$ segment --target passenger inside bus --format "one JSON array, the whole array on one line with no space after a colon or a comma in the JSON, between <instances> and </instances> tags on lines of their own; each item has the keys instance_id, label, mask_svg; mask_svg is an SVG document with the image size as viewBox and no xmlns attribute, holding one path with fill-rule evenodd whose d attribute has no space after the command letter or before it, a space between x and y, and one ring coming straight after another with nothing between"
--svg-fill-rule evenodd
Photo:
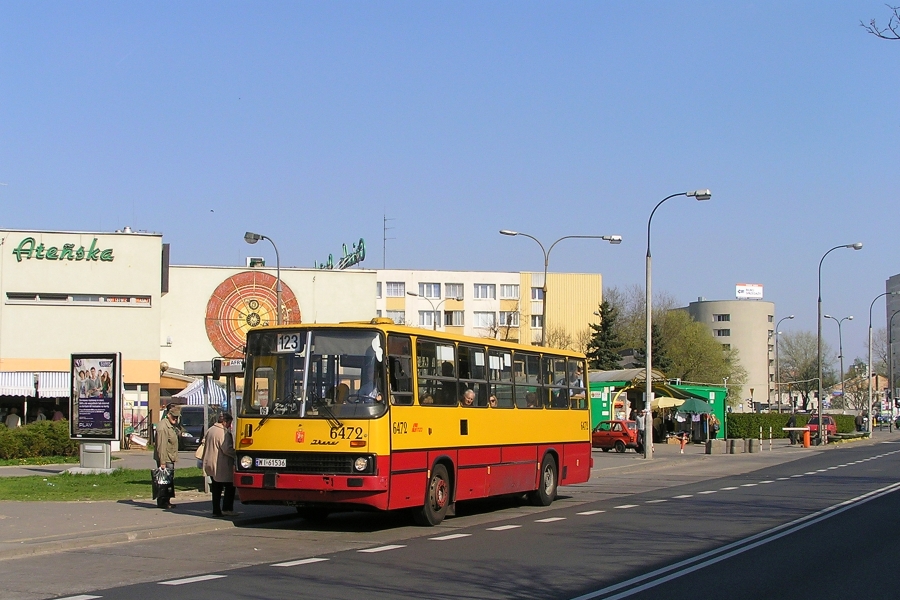
<instances>
[{"instance_id":1,"label":"passenger inside bus","mask_svg":"<svg viewBox=\"0 0 900 600\"><path fill-rule=\"evenodd\" d=\"M475 407L475 399L476 395L474 390L470 389L466 389L464 393L461 401L461 405L465 407Z\"/></svg>"}]
</instances>

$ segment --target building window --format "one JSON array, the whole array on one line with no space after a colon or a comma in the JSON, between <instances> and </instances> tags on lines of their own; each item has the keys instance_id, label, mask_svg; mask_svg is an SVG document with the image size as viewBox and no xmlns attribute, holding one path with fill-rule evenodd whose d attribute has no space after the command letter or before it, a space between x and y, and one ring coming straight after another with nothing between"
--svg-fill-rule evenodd
<instances>
[{"instance_id":1,"label":"building window","mask_svg":"<svg viewBox=\"0 0 900 600\"><path fill-rule=\"evenodd\" d=\"M464 326L464 311L444 311L444 326Z\"/></svg>"},{"instance_id":2,"label":"building window","mask_svg":"<svg viewBox=\"0 0 900 600\"><path fill-rule=\"evenodd\" d=\"M519 327L519 313L516 311L500 311L500 325L506 327Z\"/></svg>"},{"instance_id":3,"label":"building window","mask_svg":"<svg viewBox=\"0 0 900 600\"><path fill-rule=\"evenodd\" d=\"M434 311L418 311L419 321L419 325L422 327L434 327L436 322L435 319L439 318Z\"/></svg>"},{"instance_id":4,"label":"building window","mask_svg":"<svg viewBox=\"0 0 900 600\"><path fill-rule=\"evenodd\" d=\"M479 299L496 299L496 284L474 284L474 298Z\"/></svg>"},{"instance_id":5,"label":"building window","mask_svg":"<svg viewBox=\"0 0 900 600\"><path fill-rule=\"evenodd\" d=\"M722 346L723 350L727 351L731 349L731 344L723 343Z\"/></svg>"},{"instance_id":6,"label":"building window","mask_svg":"<svg viewBox=\"0 0 900 600\"><path fill-rule=\"evenodd\" d=\"M531 287L531 299L535 301L542 301L544 298L543 290L542 287Z\"/></svg>"},{"instance_id":7,"label":"building window","mask_svg":"<svg viewBox=\"0 0 900 600\"><path fill-rule=\"evenodd\" d=\"M772 323L773 321L774 323L774 315L768 315L768 322Z\"/></svg>"},{"instance_id":8,"label":"building window","mask_svg":"<svg viewBox=\"0 0 900 600\"><path fill-rule=\"evenodd\" d=\"M536 315L532 314L531 317L531 328L542 328L543 324L543 315Z\"/></svg>"},{"instance_id":9,"label":"building window","mask_svg":"<svg viewBox=\"0 0 900 600\"><path fill-rule=\"evenodd\" d=\"M405 282L386 282L386 297L405 297Z\"/></svg>"},{"instance_id":10,"label":"building window","mask_svg":"<svg viewBox=\"0 0 900 600\"><path fill-rule=\"evenodd\" d=\"M377 282L376 285L376 297L379 299L383 298L382 297L382 282Z\"/></svg>"},{"instance_id":11,"label":"building window","mask_svg":"<svg viewBox=\"0 0 900 600\"><path fill-rule=\"evenodd\" d=\"M519 300L519 284L500 284L500 299L510 299Z\"/></svg>"},{"instance_id":12,"label":"building window","mask_svg":"<svg viewBox=\"0 0 900 600\"><path fill-rule=\"evenodd\" d=\"M460 283L446 283L445 286L445 298L452 299L464 299L464 284Z\"/></svg>"},{"instance_id":13,"label":"building window","mask_svg":"<svg viewBox=\"0 0 900 600\"><path fill-rule=\"evenodd\" d=\"M385 317L393 320L397 324L405 324L405 311L399 310L389 310L385 312Z\"/></svg>"},{"instance_id":14,"label":"building window","mask_svg":"<svg viewBox=\"0 0 900 600\"><path fill-rule=\"evenodd\" d=\"M440 283L419 283L419 296L431 299L440 299L440 291L441 287Z\"/></svg>"},{"instance_id":15,"label":"building window","mask_svg":"<svg viewBox=\"0 0 900 600\"><path fill-rule=\"evenodd\" d=\"M714 329L713 332L715 337L723 337L730 336L730 329Z\"/></svg>"},{"instance_id":16,"label":"building window","mask_svg":"<svg viewBox=\"0 0 900 600\"><path fill-rule=\"evenodd\" d=\"M713 316L713 320L717 322L729 322L730 320L730 314L714 314Z\"/></svg>"},{"instance_id":17,"label":"building window","mask_svg":"<svg viewBox=\"0 0 900 600\"><path fill-rule=\"evenodd\" d=\"M95 306L151 307L151 296L144 296L121 295L119 296L82 294L52 293L13 292L6 292L6 304L60 305Z\"/></svg>"},{"instance_id":18,"label":"building window","mask_svg":"<svg viewBox=\"0 0 900 600\"><path fill-rule=\"evenodd\" d=\"M380 310L376 310L376 316L380 318L381 316L382 318L382 311Z\"/></svg>"},{"instance_id":19,"label":"building window","mask_svg":"<svg viewBox=\"0 0 900 600\"><path fill-rule=\"evenodd\" d=\"M496 313L488 311L476 311L473 313L474 323L474 327L479 328L490 328L495 326L496 322Z\"/></svg>"}]
</instances>

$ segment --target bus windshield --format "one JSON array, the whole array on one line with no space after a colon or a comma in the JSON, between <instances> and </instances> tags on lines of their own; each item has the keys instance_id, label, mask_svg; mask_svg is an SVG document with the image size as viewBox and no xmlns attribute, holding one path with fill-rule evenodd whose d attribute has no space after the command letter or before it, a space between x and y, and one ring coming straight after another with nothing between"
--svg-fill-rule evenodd
<instances>
[{"instance_id":1,"label":"bus windshield","mask_svg":"<svg viewBox=\"0 0 900 600\"><path fill-rule=\"evenodd\" d=\"M375 418L386 412L383 341L381 334L376 331L326 329L326 330L303 329L249 332L247 340L246 380L239 414L247 416L338 419L343 418Z\"/></svg>"}]
</instances>

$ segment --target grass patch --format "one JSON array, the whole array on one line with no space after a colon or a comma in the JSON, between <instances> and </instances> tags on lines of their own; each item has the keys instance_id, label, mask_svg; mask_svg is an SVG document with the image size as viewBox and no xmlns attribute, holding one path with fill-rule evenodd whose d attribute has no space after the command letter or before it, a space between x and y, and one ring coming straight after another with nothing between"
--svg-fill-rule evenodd
<instances>
[{"instance_id":1,"label":"grass patch","mask_svg":"<svg viewBox=\"0 0 900 600\"><path fill-rule=\"evenodd\" d=\"M18 458L14 459L0 459L0 466L12 466L35 465L68 464L77 464L81 461L78 456L48 456L46 457Z\"/></svg>"},{"instance_id":2,"label":"grass patch","mask_svg":"<svg viewBox=\"0 0 900 600\"><path fill-rule=\"evenodd\" d=\"M47 477L38 476L8 477L0 477L0 500L13 501L87 501L141 499L149 500L151 496L150 470L117 469L112 474L82 475L74 475L66 473ZM176 468L175 488L177 492L197 491L203 487L203 475L199 468Z\"/></svg>"}]
</instances>

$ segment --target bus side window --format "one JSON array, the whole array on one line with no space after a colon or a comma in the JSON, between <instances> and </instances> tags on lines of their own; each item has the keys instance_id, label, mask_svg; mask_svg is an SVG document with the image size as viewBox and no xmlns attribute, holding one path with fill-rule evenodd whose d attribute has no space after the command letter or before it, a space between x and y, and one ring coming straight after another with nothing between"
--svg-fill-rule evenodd
<instances>
[{"instance_id":1,"label":"bus side window","mask_svg":"<svg viewBox=\"0 0 900 600\"><path fill-rule=\"evenodd\" d=\"M510 408L514 407L513 385L511 385L512 379L512 356L509 351L495 350L490 350L488 358L488 377L490 381L490 388L489 401L491 395L497 399L496 408Z\"/></svg>"},{"instance_id":2,"label":"bus side window","mask_svg":"<svg viewBox=\"0 0 900 600\"><path fill-rule=\"evenodd\" d=\"M418 394L419 398L419 404L450 406L455 406L458 402L458 384L456 376L456 357L455 346L450 343L441 343L419 338L417 343Z\"/></svg>"},{"instance_id":3,"label":"bus side window","mask_svg":"<svg viewBox=\"0 0 900 600\"><path fill-rule=\"evenodd\" d=\"M412 357L410 337L391 335L388 339L388 360L391 397L391 403L398 405L413 405Z\"/></svg>"},{"instance_id":4,"label":"bus side window","mask_svg":"<svg viewBox=\"0 0 900 600\"><path fill-rule=\"evenodd\" d=\"M545 372L545 382L549 382L550 387L548 391L549 395L549 407L557 409L567 409L569 405L569 384L566 371L566 359L558 357L544 356Z\"/></svg>"}]
</instances>

